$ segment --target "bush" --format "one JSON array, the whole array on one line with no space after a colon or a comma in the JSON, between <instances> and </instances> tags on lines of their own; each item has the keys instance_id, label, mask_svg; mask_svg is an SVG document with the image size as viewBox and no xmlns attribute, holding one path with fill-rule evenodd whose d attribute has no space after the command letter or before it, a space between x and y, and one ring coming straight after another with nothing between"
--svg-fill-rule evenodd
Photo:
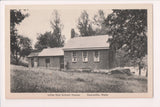
<instances>
[{"instance_id":1,"label":"bush","mask_svg":"<svg viewBox=\"0 0 160 107\"><path fill-rule=\"evenodd\" d=\"M111 74L124 74L130 76L133 74L130 72L130 69L116 69L118 70L113 70L112 69Z\"/></svg>"},{"instance_id":2,"label":"bush","mask_svg":"<svg viewBox=\"0 0 160 107\"><path fill-rule=\"evenodd\" d=\"M12 57L11 58L11 62L10 63L14 65L20 65L26 67L28 67L28 63L22 62L24 61L19 60L18 64L17 64L15 59Z\"/></svg>"},{"instance_id":3,"label":"bush","mask_svg":"<svg viewBox=\"0 0 160 107\"><path fill-rule=\"evenodd\" d=\"M77 78L76 81L84 82L85 80L81 78Z\"/></svg>"}]
</instances>

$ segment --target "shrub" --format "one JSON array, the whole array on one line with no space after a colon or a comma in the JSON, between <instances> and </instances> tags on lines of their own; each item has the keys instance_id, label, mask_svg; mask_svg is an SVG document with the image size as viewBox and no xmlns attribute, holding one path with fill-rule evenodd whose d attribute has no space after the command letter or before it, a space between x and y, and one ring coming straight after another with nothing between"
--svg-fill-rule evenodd
<instances>
[{"instance_id":1,"label":"shrub","mask_svg":"<svg viewBox=\"0 0 160 107\"><path fill-rule=\"evenodd\" d=\"M81 78L77 78L76 81L84 82L85 80Z\"/></svg>"},{"instance_id":2,"label":"shrub","mask_svg":"<svg viewBox=\"0 0 160 107\"><path fill-rule=\"evenodd\" d=\"M14 65L22 65L20 66L28 67L28 63L26 63L20 60L18 63L19 64L16 64L16 61L12 56L11 61L10 63Z\"/></svg>"}]
</instances>

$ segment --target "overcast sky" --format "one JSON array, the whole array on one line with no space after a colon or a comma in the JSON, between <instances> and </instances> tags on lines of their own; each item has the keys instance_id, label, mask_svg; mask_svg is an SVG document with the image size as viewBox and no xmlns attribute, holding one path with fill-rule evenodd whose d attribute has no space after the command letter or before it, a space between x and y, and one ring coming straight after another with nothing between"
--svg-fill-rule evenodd
<instances>
[{"instance_id":1,"label":"overcast sky","mask_svg":"<svg viewBox=\"0 0 160 107\"><path fill-rule=\"evenodd\" d=\"M53 14L53 9L28 9L29 17L25 18L20 25L17 26L18 32L21 35L29 37L32 41L32 45L34 49L34 44L36 43L37 39L38 33L42 33L42 34L46 32L47 31L52 31L51 27L50 22L53 17L52 12ZM64 26L62 32L63 36L64 34L67 42L68 39L70 39L71 34L71 29L73 28L75 29L77 33L79 33L77 28L78 18L79 18L81 13L84 10L78 9L65 9L61 10L58 10L59 15L60 13L61 22ZM91 10L87 10L88 15L89 13L89 17L91 20L96 13L97 15L98 10L90 9ZM110 10L106 10L104 11L106 16L113 11Z\"/></svg>"}]
</instances>

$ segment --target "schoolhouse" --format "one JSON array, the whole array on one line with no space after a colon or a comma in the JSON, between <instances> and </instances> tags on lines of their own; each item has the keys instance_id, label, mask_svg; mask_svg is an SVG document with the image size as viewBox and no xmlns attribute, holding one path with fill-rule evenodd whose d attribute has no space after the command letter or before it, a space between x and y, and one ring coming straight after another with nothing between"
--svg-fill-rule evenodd
<instances>
[{"instance_id":1,"label":"schoolhouse","mask_svg":"<svg viewBox=\"0 0 160 107\"><path fill-rule=\"evenodd\" d=\"M28 56L29 60L29 67L40 67L52 69L89 69L93 70L98 69L109 69L113 67L114 67L115 53L115 52L110 49L110 45L108 41L109 38L108 35L100 35L98 36L77 37L69 39L67 42L64 46L63 48L48 48L44 49L40 52L33 52Z\"/></svg>"},{"instance_id":2,"label":"schoolhouse","mask_svg":"<svg viewBox=\"0 0 160 107\"><path fill-rule=\"evenodd\" d=\"M115 53L110 48L109 49L110 45L108 41L109 38L108 35L101 35L97 36L93 36L81 37L76 37L69 40L68 41L65 45L63 49L64 51L64 59L65 67L68 69L92 69L90 70L99 69L109 69L113 67L114 65L114 59Z\"/></svg>"}]
</instances>

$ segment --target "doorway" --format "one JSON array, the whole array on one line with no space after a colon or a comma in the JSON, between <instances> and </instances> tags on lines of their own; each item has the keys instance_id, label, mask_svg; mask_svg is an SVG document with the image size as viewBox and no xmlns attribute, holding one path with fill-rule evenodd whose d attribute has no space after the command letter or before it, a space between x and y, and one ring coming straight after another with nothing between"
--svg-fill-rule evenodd
<instances>
[{"instance_id":1,"label":"doorway","mask_svg":"<svg viewBox=\"0 0 160 107\"><path fill-rule=\"evenodd\" d=\"M31 58L31 67L34 67L34 58Z\"/></svg>"},{"instance_id":2,"label":"doorway","mask_svg":"<svg viewBox=\"0 0 160 107\"><path fill-rule=\"evenodd\" d=\"M64 69L64 57L62 55L60 58L60 69Z\"/></svg>"}]
</instances>

